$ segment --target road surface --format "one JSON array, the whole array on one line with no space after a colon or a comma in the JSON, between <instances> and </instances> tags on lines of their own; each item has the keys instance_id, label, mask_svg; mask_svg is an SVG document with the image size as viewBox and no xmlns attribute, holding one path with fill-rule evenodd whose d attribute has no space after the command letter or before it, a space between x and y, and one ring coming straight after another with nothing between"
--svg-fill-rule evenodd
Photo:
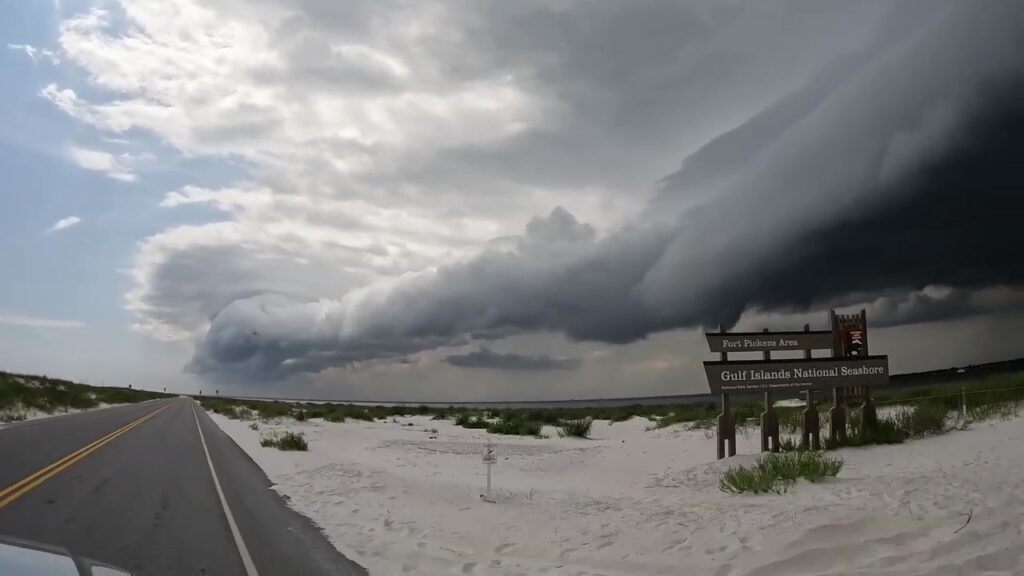
<instances>
[{"instance_id":1,"label":"road surface","mask_svg":"<svg viewBox=\"0 0 1024 576\"><path fill-rule=\"evenodd\" d=\"M0 429L0 534L67 548L78 555L126 568L138 576L179 575L307 576L365 574L365 570L341 555L308 520L289 509L260 469L190 398L176 398L25 422Z\"/></svg>"}]
</instances>

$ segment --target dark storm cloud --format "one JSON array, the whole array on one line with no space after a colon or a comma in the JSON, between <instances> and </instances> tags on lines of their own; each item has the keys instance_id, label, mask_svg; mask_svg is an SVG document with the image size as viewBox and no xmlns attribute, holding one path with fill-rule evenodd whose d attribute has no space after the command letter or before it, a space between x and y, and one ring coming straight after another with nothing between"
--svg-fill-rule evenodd
<instances>
[{"instance_id":1,"label":"dark storm cloud","mask_svg":"<svg viewBox=\"0 0 1024 576\"><path fill-rule=\"evenodd\" d=\"M997 287L979 290L967 289L953 289L932 294L925 292L902 293L896 292L873 301L867 308L868 313L872 326L895 326L938 321L985 314L1005 314L1024 309L1024 289L1016 288Z\"/></svg>"},{"instance_id":2,"label":"dark storm cloud","mask_svg":"<svg viewBox=\"0 0 1024 576\"><path fill-rule=\"evenodd\" d=\"M525 355L510 353L497 353L486 347L476 351L458 355L449 355L443 360L448 364L464 368L481 368L517 371L540 371L573 369L580 365L580 359L562 358L557 358L546 355Z\"/></svg>"},{"instance_id":3,"label":"dark storm cloud","mask_svg":"<svg viewBox=\"0 0 1024 576\"><path fill-rule=\"evenodd\" d=\"M798 310L856 294L908 294L936 284L953 288L951 294L888 307L888 318L896 324L999 308L1003 300L970 305L974 289L1024 285L1019 229L1024 219L1022 149L1013 141L1024 127L1022 56L1017 46L1024 20L1024 3L982 2L927 11L884 32L875 46L841 61L743 125L713 141L685 161L681 170L665 179L665 191L637 221L601 238L563 209L534 220L511 250L489 249L473 259L352 292L335 301L312 304L255 298L234 301L218 314L196 352L192 369L206 373L288 375L366 360L392 358L458 341L468 334L509 334L539 330L564 333L574 339L626 343L672 328L734 323L746 308Z\"/></svg>"},{"instance_id":4,"label":"dark storm cloud","mask_svg":"<svg viewBox=\"0 0 1024 576\"><path fill-rule=\"evenodd\" d=\"M1024 160L1024 151L1014 135L1024 129L1024 81L1002 94L1002 101L982 113L967 129L960 131L950 150L918 171L901 189L899 197L868 213L857 213L827 228L810 231L799 246L799 258L766 263L761 272L762 285L754 302L770 308L794 303L806 305L827 296L853 291L868 291L896 288L916 289L929 284L977 289L998 284L1024 286L1024 262L1020 257L1024 242L1019 233L1024 220L1024 181L1019 168Z\"/></svg>"}]
</instances>

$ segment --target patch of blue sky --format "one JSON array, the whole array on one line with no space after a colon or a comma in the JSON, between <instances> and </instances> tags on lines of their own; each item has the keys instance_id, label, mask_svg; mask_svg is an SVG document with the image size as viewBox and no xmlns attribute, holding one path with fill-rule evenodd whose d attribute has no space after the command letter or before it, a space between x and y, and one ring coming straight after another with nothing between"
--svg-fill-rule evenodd
<instances>
[{"instance_id":1,"label":"patch of blue sky","mask_svg":"<svg viewBox=\"0 0 1024 576\"><path fill-rule=\"evenodd\" d=\"M59 4L2 0L4 18L0 20L0 75L6 88L0 91L0 233L0 266L8 280L0 284L0 312L78 320L93 326L126 327L132 320L124 309L123 295L130 287L130 278L125 274L140 241L171 226L202 223L224 218L208 205L167 209L159 206L164 194L187 184L210 187L228 186L244 179L249 167L238 159L184 157L172 147L144 131L132 130L112 136L70 117L39 93L50 82L71 90L87 101L104 102L119 95L93 86L81 70L67 62L57 65L44 58L30 59L26 52L6 47L10 44L56 49L59 10L64 16L86 10L92 3L66 0ZM74 146L115 154L149 155L133 169L137 180L127 183L110 178L102 171L83 169L72 160L69 151ZM46 232L56 221L71 216L82 218L79 224L55 233ZM112 27L120 26L116 12L112 12Z\"/></svg>"}]
</instances>

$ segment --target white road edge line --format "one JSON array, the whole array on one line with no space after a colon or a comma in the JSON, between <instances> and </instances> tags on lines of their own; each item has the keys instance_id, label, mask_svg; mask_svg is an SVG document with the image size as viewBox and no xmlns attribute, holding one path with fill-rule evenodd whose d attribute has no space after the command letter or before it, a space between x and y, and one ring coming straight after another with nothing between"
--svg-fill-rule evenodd
<instances>
[{"instance_id":1,"label":"white road edge line","mask_svg":"<svg viewBox=\"0 0 1024 576\"><path fill-rule=\"evenodd\" d=\"M258 573L227 503L212 462L208 448L199 422L194 403L192 407L197 427L213 480L217 492L224 512L241 558L247 576L258 576Z\"/></svg>"}]
</instances>

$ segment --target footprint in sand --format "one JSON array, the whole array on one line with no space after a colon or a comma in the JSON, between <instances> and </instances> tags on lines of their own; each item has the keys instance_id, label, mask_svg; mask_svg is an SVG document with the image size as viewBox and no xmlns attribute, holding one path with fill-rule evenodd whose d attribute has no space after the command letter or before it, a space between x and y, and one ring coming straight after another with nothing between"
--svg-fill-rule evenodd
<instances>
[{"instance_id":1,"label":"footprint in sand","mask_svg":"<svg viewBox=\"0 0 1024 576\"><path fill-rule=\"evenodd\" d=\"M461 572L463 574L473 574L475 571L478 564L475 562L467 562L462 565Z\"/></svg>"},{"instance_id":2,"label":"footprint in sand","mask_svg":"<svg viewBox=\"0 0 1024 576\"><path fill-rule=\"evenodd\" d=\"M708 555L714 555L725 551L728 547L727 545L717 546L718 547L707 548L704 552Z\"/></svg>"},{"instance_id":3,"label":"footprint in sand","mask_svg":"<svg viewBox=\"0 0 1024 576\"><path fill-rule=\"evenodd\" d=\"M688 539L684 539L680 540L677 540L669 544L669 545L662 549L662 553L672 552L677 551L684 552L688 552L692 549L692 545L687 544Z\"/></svg>"},{"instance_id":4,"label":"footprint in sand","mask_svg":"<svg viewBox=\"0 0 1024 576\"><path fill-rule=\"evenodd\" d=\"M500 545L496 547L494 553L497 554L502 554L514 548L518 544L514 543L506 543Z\"/></svg>"}]
</instances>

